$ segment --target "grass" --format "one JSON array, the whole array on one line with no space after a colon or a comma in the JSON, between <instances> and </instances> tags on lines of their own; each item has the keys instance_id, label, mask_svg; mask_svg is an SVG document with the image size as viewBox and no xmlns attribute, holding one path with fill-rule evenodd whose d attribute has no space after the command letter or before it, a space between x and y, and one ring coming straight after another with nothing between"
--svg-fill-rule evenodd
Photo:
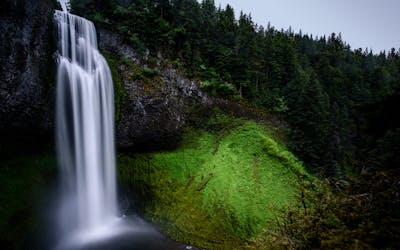
<instances>
[{"instance_id":1,"label":"grass","mask_svg":"<svg viewBox=\"0 0 400 250\"><path fill-rule=\"evenodd\" d=\"M264 128L254 122L236 119L218 115L209 121L207 129L203 130L186 130L181 146L173 151L119 156L119 177L125 185L134 185L144 197L152 197L152 202L146 205L147 215L161 226L174 239L203 247L215 249L235 249L245 247L246 240L254 236L279 217L281 210L296 203L296 196L299 192L299 180L307 176L301 163L282 145L273 139L272 135Z\"/></svg>"}]
</instances>

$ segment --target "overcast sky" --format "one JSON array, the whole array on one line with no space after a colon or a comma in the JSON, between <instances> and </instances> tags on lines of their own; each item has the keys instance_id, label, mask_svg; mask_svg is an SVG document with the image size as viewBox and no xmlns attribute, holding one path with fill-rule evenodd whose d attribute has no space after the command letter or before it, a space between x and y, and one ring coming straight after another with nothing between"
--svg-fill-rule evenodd
<instances>
[{"instance_id":1,"label":"overcast sky","mask_svg":"<svg viewBox=\"0 0 400 250\"><path fill-rule=\"evenodd\" d=\"M301 29L303 33L318 35L329 35L333 32L342 34L342 39L351 45L352 49L359 48L371 48L376 53L383 50L388 50L393 47L400 48L400 0L215 0L217 6L221 5L223 8L229 3L234 9L237 17L241 9L246 13L251 13L254 22L262 25L266 27L269 20L272 26L279 29L283 28L287 29L290 25L295 32Z\"/></svg>"}]
</instances>

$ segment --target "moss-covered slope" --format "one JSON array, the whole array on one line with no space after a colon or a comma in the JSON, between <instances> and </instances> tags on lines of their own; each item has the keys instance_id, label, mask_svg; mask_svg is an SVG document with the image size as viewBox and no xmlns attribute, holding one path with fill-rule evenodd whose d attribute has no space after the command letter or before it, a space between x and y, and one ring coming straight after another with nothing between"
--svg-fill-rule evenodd
<instances>
[{"instance_id":1,"label":"moss-covered slope","mask_svg":"<svg viewBox=\"0 0 400 250\"><path fill-rule=\"evenodd\" d=\"M222 116L210 120L206 130L187 130L181 145L176 151L141 154L131 156L121 155L119 159L119 173L123 183L133 185L144 193L153 202L145 207L147 215L162 226L170 236L178 240L213 249L233 249L243 247L246 240L253 236L275 219L279 218L281 209L294 203L298 188L299 177L306 175L301 164L285 147L276 142L267 130L254 122L234 119Z\"/></svg>"}]
</instances>

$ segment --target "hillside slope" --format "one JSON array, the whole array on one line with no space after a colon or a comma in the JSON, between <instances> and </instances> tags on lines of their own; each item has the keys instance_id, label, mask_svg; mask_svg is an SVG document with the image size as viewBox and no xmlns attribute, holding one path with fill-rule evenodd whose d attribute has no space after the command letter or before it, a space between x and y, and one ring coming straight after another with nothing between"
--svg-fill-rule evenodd
<instances>
[{"instance_id":1,"label":"hillside slope","mask_svg":"<svg viewBox=\"0 0 400 250\"><path fill-rule=\"evenodd\" d=\"M119 155L119 174L124 186L132 187L149 201L144 206L146 216L160 225L170 236L176 240L212 249L239 249L252 237L266 227L273 227L271 223L281 216L282 208L295 204L299 189L299 183L308 177L300 162L283 146L276 141L270 132L255 122L236 119L223 115L219 115L209 120L206 130L187 129L184 134L184 138L179 148L173 151L127 155Z\"/></svg>"}]
</instances>

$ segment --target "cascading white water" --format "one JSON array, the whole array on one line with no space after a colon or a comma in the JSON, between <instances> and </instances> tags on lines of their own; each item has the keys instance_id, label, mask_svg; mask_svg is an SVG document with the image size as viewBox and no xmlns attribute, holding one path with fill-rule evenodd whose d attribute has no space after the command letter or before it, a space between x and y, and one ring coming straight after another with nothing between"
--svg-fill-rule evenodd
<instances>
[{"instance_id":1,"label":"cascading white water","mask_svg":"<svg viewBox=\"0 0 400 250\"><path fill-rule=\"evenodd\" d=\"M114 128L114 108L113 85L110 70L104 58L98 51L96 33L93 23L81 17L69 13L69 0L58 0L63 11L56 11L55 16L58 27L58 33L59 37L56 109L56 132L57 150L63 185L63 199L60 211L61 226L65 234L80 232L95 232L117 218L118 214L116 188L115 163Z\"/></svg>"}]
</instances>

